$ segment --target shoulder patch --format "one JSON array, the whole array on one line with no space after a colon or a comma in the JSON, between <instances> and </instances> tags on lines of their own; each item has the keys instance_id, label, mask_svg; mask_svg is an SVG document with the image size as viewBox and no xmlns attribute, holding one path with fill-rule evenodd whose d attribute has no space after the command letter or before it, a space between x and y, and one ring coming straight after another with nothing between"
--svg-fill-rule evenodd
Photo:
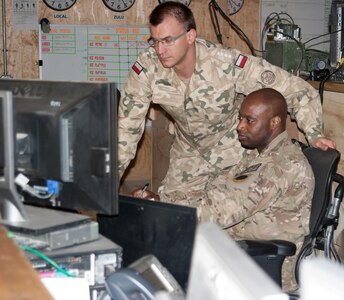
<instances>
[{"instance_id":1,"label":"shoulder patch","mask_svg":"<svg viewBox=\"0 0 344 300\"><path fill-rule=\"evenodd\" d=\"M240 54L237 59L235 63L235 67L236 66L240 68L243 68L245 65L248 58L248 57L241 54Z\"/></svg>"},{"instance_id":2,"label":"shoulder patch","mask_svg":"<svg viewBox=\"0 0 344 300\"><path fill-rule=\"evenodd\" d=\"M269 85L273 84L275 82L276 76L272 71L267 70L265 71L261 74L261 79L264 84Z\"/></svg>"},{"instance_id":3,"label":"shoulder patch","mask_svg":"<svg viewBox=\"0 0 344 300\"><path fill-rule=\"evenodd\" d=\"M143 68L137 60L132 67L132 70L138 75L142 72Z\"/></svg>"}]
</instances>

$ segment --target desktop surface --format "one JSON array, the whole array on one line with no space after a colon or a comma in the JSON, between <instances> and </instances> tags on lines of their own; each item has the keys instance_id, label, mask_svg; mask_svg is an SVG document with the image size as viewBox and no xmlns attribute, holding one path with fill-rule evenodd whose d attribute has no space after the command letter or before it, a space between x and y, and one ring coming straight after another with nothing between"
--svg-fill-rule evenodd
<instances>
[{"instance_id":1,"label":"desktop surface","mask_svg":"<svg viewBox=\"0 0 344 300\"><path fill-rule=\"evenodd\" d=\"M143 256L150 254L154 255L161 263L174 277L180 285L184 288L186 287L188 278L194 239L197 223L196 209L189 207L137 198L121 195L119 197L119 216L108 216L98 215L99 232L123 248L123 266L124 268Z\"/></svg>"}]
</instances>

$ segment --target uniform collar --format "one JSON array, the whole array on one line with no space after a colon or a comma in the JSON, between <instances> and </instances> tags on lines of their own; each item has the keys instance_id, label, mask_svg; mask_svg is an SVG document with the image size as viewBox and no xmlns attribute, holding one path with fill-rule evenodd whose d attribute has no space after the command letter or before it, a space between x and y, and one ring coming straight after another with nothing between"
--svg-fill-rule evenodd
<instances>
[{"instance_id":1,"label":"uniform collar","mask_svg":"<svg viewBox=\"0 0 344 300\"><path fill-rule=\"evenodd\" d=\"M289 138L287 132L288 131L284 131L281 133L270 142L267 148L266 148L258 155L262 156L271 152L272 151L274 151L276 147L279 147L280 143L288 139Z\"/></svg>"}]
</instances>

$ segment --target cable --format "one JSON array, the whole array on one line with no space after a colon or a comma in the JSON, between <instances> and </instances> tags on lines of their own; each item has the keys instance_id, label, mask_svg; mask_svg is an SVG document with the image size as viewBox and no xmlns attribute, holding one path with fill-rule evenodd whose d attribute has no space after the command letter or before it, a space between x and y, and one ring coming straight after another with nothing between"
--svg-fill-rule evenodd
<instances>
[{"instance_id":1,"label":"cable","mask_svg":"<svg viewBox=\"0 0 344 300\"><path fill-rule=\"evenodd\" d=\"M69 277L77 277L76 275L72 274L63 268L61 267L53 260L36 249L33 248L25 245L19 245L19 247L25 251L30 252L40 258L42 258L42 259L50 264L60 272L64 274ZM7 237L12 239L14 236L13 232L9 231L7 234Z\"/></svg>"},{"instance_id":2,"label":"cable","mask_svg":"<svg viewBox=\"0 0 344 300\"><path fill-rule=\"evenodd\" d=\"M328 52L313 48L307 48L306 47L305 52L313 51L311 52L316 52L320 54L328 54Z\"/></svg>"},{"instance_id":3,"label":"cable","mask_svg":"<svg viewBox=\"0 0 344 300\"><path fill-rule=\"evenodd\" d=\"M40 194L33 188L28 184L29 180L26 176L21 173L20 173L16 176L15 181L15 183L22 188L22 190L28 193L32 196L36 197L40 199L48 199L52 197L54 193L47 193L46 195L42 195Z\"/></svg>"},{"instance_id":4,"label":"cable","mask_svg":"<svg viewBox=\"0 0 344 300\"><path fill-rule=\"evenodd\" d=\"M319 88L319 92L321 103L322 106L323 104L323 95L325 82L333 75L341 69L342 69L343 65L342 61L337 68L332 72L327 75L324 79L320 81Z\"/></svg>"},{"instance_id":5,"label":"cable","mask_svg":"<svg viewBox=\"0 0 344 300\"><path fill-rule=\"evenodd\" d=\"M283 13L271 12L266 18L264 24L264 26L261 32L261 44L261 52L263 53L265 52L264 45L264 37L269 28L272 28L273 25L278 24L282 24L283 20L284 21L292 25L295 25L293 18L287 13ZM289 19L279 17L282 15L285 15L289 17ZM270 22L273 21L272 23Z\"/></svg>"},{"instance_id":6,"label":"cable","mask_svg":"<svg viewBox=\"0 0 344 300\"><path fill-rule=\"evenodd\" d=\"M304 49L307 49L305 50L309 49L320 52L328 54L328 52L323 51L316 49L312 49L312 47L323 44L330 42L330 40L323 40L325 41L321 41L317 43L311 45Z\"/></svg>"},{"instance_id":7,"label":"cable","mask_svg":"<svg viewBox=\"0 0 344 300\"><path fill-rule=\"evenodd\" d=\"M216 1L217 0L211 0L216 10L219 11L220 15L228 22L231 27L245 43L246 43L250 50L253 56L256 56L255 52L256 50L253 45L249 38L246 35L240 28L240 27L233 22L226 14L221 8Z\"/></svg>"},{"instance_id":8,"label":"cable","mask_svg":"<svg viewBox=\"0 0 344 300\"><path fill-rule=\"evenodd\" d=\"M208 6L211 19L214 29L218 41L221 45L223 43L222 38L222 36L216 12L216 8L215 8L213 3L211 2L210 1Z\"/></svg>"},{"instance_id":9,"label":"cable","mask_svg":"<svg viewBox=\"0 0 344 300\"><path fill-rule=\"evenodd\" d=\"M333 257L333 258L336 262L341 263L341 261L340 257L337 252L333 242L333 241L332 239L332 243L330 247L331 253L331 257Z\"/></svg>"},{"instance_id":10,"label":"cable","mask_svg":"<svg viewBox=\"0 0 344 300\"><path fill-rule=\"evenodd\" d=\"M313 40L329 35L336 33L337 33L343 30L344 28L337 30L332 32L320 35L316 37L314 37L308 40L303 43L304 45L308 43Z\"/></svg>"},{"instance_id":11,"label":"cable","mask_svg":"<svg viewBox=\"0 0 344 300\"><path fill-rule=\"evenodd\" d=\"M77 276L73 274L72 274L63 268L61 267L53 260L39 251L35 249L28 246L22 245L19 247L28 252L34 253L33 254L42 259L50 264L56 269L60 272L69 277L73 277L76 278Z\"/></svg>"}]
</instances>

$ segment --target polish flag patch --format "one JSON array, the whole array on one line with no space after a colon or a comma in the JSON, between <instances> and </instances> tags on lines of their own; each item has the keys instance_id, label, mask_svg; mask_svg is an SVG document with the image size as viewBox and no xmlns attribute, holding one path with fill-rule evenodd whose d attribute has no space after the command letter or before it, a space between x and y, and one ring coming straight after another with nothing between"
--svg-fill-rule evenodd
<instances>
[{"instance_id":1,"label":"polish flag patch","mask_svg":"<svg viewBox=\"0 0 344 300\"><path fill-rule=\"evenodd\" d=\"M138 75L142 72L143 68L140 64L140 63L136 61L134 65L132 66L132 70Z\"/></svg>"},{"instance_id":2,"label":"polish flag patch","mask_svg":"<svg viewBox=\"0 0 344 300\"><path fill-rule=\"evenodd\" d=\"M245 56L241 54L240 54L235 63L235 67L236 66L240 68L243 68L245 65L247 60L247 56Z\"/></svg>"}]
</instances>

